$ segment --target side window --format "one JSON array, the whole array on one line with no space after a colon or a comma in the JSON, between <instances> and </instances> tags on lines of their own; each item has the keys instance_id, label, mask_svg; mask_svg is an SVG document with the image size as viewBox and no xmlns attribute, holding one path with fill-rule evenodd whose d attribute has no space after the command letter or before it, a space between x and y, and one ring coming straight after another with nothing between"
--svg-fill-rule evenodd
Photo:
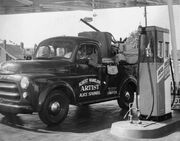
<instances>
[{"instance_id":1,"label":"side window","mask_svg":"<svg viewBox=\"0 0 180 141\"><path fill-rule=\"evenodd\" d=\"M87 57L86 54L86 44L83 44L83 46L82 44L77 52L76 59L78 60L85 59Z\"/></svg>"},{"instance_id":2,"label":"side window","mask_svg":"<svg viewBox=\"0 0 180 141\"><path fill-rule=\"evenodd\" d=\"M85 58L90 60L94 62L94 63L98 63L98 49L96 45L94 44L82 44L79 49L77 53L77 57L76 55L77 60L81 59L85 59Z\"/></svg>"}]
</instances>

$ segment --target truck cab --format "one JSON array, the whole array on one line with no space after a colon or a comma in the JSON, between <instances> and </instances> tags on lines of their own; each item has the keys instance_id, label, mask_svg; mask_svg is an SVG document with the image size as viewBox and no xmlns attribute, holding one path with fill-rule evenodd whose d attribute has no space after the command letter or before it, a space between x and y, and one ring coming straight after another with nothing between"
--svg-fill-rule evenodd
<instances>
[{"instance_id":1,"label":"truck cab","mask_svg":"<svg viewBox=\"0 0 180 141\"><path fill-rule=\"evenodd\" d=\"M0 69L0 113L6 116L20 114L18 113L30 114L34 112L38 112L40 118L46 125L56 125L62 122L66 118L70 104L78 106L113 100L117 100L120 107L126 109L128 109L130 103L132 103L134 99L134 92L136 92L137 82L135 77L131 72L129 68L127 69L126 65L120 63L116 64L112 57L104 55L102 52L103 48L102 44L96 40L84 37L71 37L64 36L60 37L55 37L47 39L41 42L36 49L32 60L23 60L9 61L1 64Z\"/></svg>"}]
</instances>

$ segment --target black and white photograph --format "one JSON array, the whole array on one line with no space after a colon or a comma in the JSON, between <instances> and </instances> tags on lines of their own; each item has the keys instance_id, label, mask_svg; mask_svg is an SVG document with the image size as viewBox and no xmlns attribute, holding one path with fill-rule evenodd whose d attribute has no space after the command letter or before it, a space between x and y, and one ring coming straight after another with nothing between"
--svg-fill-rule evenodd
<instances>
[{"instance_id":1,"label":"black and white photograph","mask_svg":"<svg viewBox=\"0 0 180 141\"><path fill-rule=\"evenodd\" d=\"M180 0L0 0L0 141L116 141L167 141L171 140L176 141L180 141Z\"/></svg>"}]
</instances>

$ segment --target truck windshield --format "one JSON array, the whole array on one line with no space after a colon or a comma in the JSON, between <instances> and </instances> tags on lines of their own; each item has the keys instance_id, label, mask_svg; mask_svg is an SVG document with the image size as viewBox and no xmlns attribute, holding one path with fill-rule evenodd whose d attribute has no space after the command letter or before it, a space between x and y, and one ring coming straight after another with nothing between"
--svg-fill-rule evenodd
<instances>
[{"instance_id":1,"label":"truck windshield","mask_svg":"<svg viewBox=\"0 0 180 141\"><path fill-rule=\"evenodd\" d=\"M52 41L42 42L37 48L36 55L35 53L35 58L67 58L67 59L71 58L73 52L76 45L75 44L73 41L68 41L70 40L66 41L60 40L61 41L57 40L59 41Z\"/></svg>"}]
</instances>

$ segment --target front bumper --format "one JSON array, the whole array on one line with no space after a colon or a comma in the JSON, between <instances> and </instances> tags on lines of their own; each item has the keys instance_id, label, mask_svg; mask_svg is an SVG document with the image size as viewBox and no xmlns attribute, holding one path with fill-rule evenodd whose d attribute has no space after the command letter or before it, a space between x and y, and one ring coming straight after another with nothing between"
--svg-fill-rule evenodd
<instances>
[{"instance_id":1,"label":"front bumper","mask_svg":"<svg viewBox=\"0 0 180 141\"><path fill-rule=\"evenodd\" d=\"M31 113L33 112L33 108L31 104L32 100L31 101L31 97L27 97L25 100L22 96L25 91L20 87L20 83L22 76L20 75L6 75L0 74L0 113L10 113L14 114L23 113ZM34 93L33 89L31 87L27 90L26 90L29 94Z\"/></svg>"},{"instance_id":2,"label":"front bumper","mask_svg":"<svg viewBox=\"0 0 180 141\"><path fill-rule=\"evenodd\" d=\"M2 103L1 101L0 106L0 114L2 112L3 114L3 112L15 114L22 113L23 114L32 113L33 111L32 107L28 105L20 105L16 104Z\"/></svg>"}]
</instances>

